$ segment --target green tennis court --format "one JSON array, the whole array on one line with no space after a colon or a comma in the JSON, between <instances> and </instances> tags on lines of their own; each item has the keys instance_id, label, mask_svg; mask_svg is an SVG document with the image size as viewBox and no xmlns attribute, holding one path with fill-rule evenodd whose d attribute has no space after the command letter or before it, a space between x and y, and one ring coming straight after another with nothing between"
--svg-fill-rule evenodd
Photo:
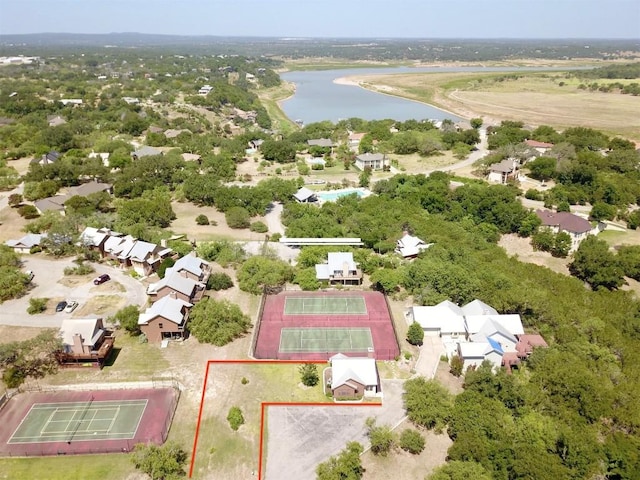
<instances>
[{"instance_id":1,"label":"green tennis court","mask_svg":"<svg viewBox=\"0 0 640 480\"><path fill-rule=\"evenodd\" d=\"M307 353L322 352L365 352L373 347L372 337L370 328L333 327L329 328L316 328L281 328L279 351L281 353L290 353L303 352Z\"/></svg>"},{"instance_id":2,"label":"green tennis court","mask_svg":"<svg viewBox=\"0 0 640 480\"><path fill-rule=\"evenodd\" d=\"M99 401L52 403L35 403L7 443L16 444L51 442L63 442L101 440L133 439L147 404L147 400L120 400L118 401Z\"/></svg>"},{"instance_id":3,"label":"green tennis court","mask_svg":"<svg viewBox=\"0 0 640 480\"><path fill-rule=\"evenodd\" d=\"M287 297L285 301L284 315L320 315L343 314L362 315L367 314L367 310L365 300L362 296L347 297L339 296L327 296L299 297Z\"/></svg>"}]
</instances>

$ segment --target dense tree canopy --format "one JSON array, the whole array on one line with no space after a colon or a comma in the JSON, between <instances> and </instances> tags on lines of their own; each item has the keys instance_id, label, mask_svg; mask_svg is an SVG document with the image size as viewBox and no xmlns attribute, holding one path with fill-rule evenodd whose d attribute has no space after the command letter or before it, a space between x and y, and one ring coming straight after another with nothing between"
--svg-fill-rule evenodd
<instances>
[{"instance_id":1,"label":"dense tree canopy","mask_svg":"<svg viewBox=\"0 0 640 480\"><path fill-rule=\"evenodd\" d=\"M243 335L247 332L251 325L249 318L242 312L238 306L225 300L217 301L209 297L205 297L193 307L190 313L190 319L189 328L191 332L200 342L207 343L211 343L217 346L222 346Z\"/></svg>"}]
</instances>

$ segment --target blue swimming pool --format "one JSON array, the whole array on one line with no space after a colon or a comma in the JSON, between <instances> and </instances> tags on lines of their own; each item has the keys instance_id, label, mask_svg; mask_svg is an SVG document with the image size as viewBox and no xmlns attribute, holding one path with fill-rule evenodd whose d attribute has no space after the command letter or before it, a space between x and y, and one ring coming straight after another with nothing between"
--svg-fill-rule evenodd
<instances>
[{"instance_id":1,"label":"blue swimming pool","mask_svg":"<svg viewBox=\"0 0 640 480\"><path fill-rule=\"evenodd\" d=\"M348 189L344 189L329 191L323 191L317 192L316 196L322 201L335 201L339 198L347 195L356 194L360 197L366 197L371 193L367 190L362 188L350 188Z\"/></svg>"}]
</instances>

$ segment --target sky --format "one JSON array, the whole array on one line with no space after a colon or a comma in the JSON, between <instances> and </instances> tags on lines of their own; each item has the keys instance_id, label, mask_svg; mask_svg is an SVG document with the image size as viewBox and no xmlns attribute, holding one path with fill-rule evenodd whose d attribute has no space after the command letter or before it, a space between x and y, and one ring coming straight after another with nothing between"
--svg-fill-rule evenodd
<instances>
[{"instance_id":1,"label":"sky","mask_svg":"<svg viewBox=\"0 0 640 480\"><path fill-rule=\"evenodd\" d=\"M69 33L101 33L128 32L187 35L294 37L463 38L640 38L640 0L171 0L0 0L0 34L42 33L46 32Z\"/></svg>"}]
</instances>

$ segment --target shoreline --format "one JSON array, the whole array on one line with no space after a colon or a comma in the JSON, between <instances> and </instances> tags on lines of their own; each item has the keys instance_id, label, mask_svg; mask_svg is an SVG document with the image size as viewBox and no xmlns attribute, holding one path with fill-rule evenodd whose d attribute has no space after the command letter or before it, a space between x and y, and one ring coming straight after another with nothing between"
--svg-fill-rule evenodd
<instances>
[{"instance_id":1,"label":"shoreline","mask_svg":"<svg viewBox=\"0 0 640 480\"><path fill-rule=\"evenodd\" d=\"M460 118L467 121L479 115L475 115L474 112L466 111L463 113L458 113L447 107L441 106L416 99L397 93L397 89L384 85L377 86L372 84L370 87L364 86L368 84L357 76L349 76L345 77L340 77L333 80L334 84L349 86L355 86L371 92L395 97L419 103L442 111ZM376 76L374 73L370 75L366 77Z\"/></svg>"}]
</instances>

